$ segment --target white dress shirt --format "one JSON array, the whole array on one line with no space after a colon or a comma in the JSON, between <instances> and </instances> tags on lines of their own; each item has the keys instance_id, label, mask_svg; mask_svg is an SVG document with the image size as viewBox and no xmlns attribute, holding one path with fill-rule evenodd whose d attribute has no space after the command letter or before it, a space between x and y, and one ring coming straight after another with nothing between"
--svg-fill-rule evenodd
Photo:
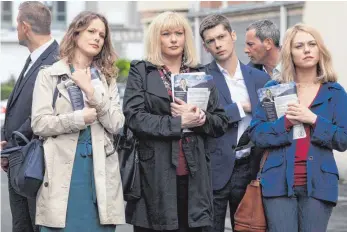
<instances>
[{"instance_id":1,"label":"white dress shirt","mask_svg":"<svg viewBox=\"0 0 347 232\"><path fill-rule=\"evenodd\" d=\"M27 73L31 68L32 66L37 60L44 52L54 41L54 38L51 38L51 40L42 45L38 48L33 51L30 55L31 59L31 62L30 62L28 67L24 75L24 79Z\"/></svg>"},{"instance_id":2,"label":"white dress shirt","mask_svg":"<svg viewBox=\"0 0 347 232\"><path fill-rule=\"evenodd\" d=\"M280 75L281 71L281 63L279 62L276 67L272 70L272 74L271 78L274 79L275 79ZM269 74L266 69L264 65L263 66L263 71L267 73L268 74Z\"/></svg>"},{"instance_id":3,"label":"white dress shirt","mask_svg":"<svg viewBox=\"0 0 347 232\"><path fill-rule=\"evenodd\" d=\"M252 115L248 113L244 112L242 107L241 102L250 102L250 100L247 89L240 66L240 62L238 60L237 67L235 73L233 77L231 77L227 70L222 67L217 63L218 66L225 79L229 89L232 101L236 103L238 107L241 119L238 123L238 127L237 142L238 142L240 138L249 125L252 119ZM250 148L245 149L236 152L236 160L250 155Z\"/></svg>"},{"instance_id":4,"label":"white dress shirt","mask_svg":"<svg viewBox=\"0 0 347 232\"><path fill-rule=\"evenodd\" d=\"M275 68L274 67L273 72L272 79L279 79L281 74L281 63L279 62Z\"/></svg>"}]
</instances>

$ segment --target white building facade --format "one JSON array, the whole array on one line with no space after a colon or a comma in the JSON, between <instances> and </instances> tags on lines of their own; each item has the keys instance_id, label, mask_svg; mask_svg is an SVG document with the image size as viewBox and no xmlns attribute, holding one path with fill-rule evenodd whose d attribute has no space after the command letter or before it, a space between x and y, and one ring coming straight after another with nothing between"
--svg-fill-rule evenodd
<instances>
[{"instance_id":1,"label":"white building facade","mask_svg":"<svg viewBox=\"0 0 347 232\"><path fill-rule=\"evenodd\" d=\"M347 77L346 72L347 45L345 41L347 34L346 30L344 28L345 23L347 20L347 1L342 1L340 2L306 2L305 7L303 21L317 29L321 34L325 43L332 55L333 65L338 76L338 81L347 91ZM347 152L342 153L335 151L334 153L337 165L339 169L340 178L347 182Z\"/></svg>"},{"instance_id":2,"label":"white building facade","mask_svg":"<svg viewBox=\"0 0 347 232\"><path fill-rule=\"evenodd\" d=\"M141 26L139 20L136 18L137 14L137 2L125 1L110 2L104 1L94 1L90 2L80 1L42 1L51 9L52 15L52 35L59 43L66 32L68 26L76 15L82 11L87 10L94 11L103 14L108 19L112 34L111 37L117 53L121 58L134 59L140 59L143 55L143 35ZM6 81L10 76L18 77L29 53L28 49L18 44L16 27L17 23L16 19L18 12L18 8L21 2L19 1L1 1L1 20L0 43L0 62L2 71L0 74L1 82Z\"/></svg>"}]
</instances>

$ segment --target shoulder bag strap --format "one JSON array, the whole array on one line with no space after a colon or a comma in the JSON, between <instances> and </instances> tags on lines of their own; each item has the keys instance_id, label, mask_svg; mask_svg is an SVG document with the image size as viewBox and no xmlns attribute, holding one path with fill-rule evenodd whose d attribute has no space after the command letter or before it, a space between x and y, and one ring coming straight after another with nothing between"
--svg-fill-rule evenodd
<instances>
[{"instance_id":1,"label":"shoulder bag strap","mask_svg":"<svg viewBox=\"0 0 347 232\"><path fill-rule=\"evenodd\" d=\"M143 86L143 87L146 92L147 88L147 77L146 64L144 60L141 60L143 61L137 63L136 65L141 75L143 72L144 76L142 76ZM127 136L128 134L127 135L128 126L125 124L124 123L123 130L123 135ZM145 98L145 105L147 108L146 100ZM134 138L136 137L133 134Z\"/></svg>"},{"instance_id":2,"label":"shoulder bag strap","mask_svg":"<svg viewBox=\"0 0 347 232\"><path fill-rule=\"evenodd\" d=\"M58 87L57 89L58 84L60 84L62 77L60 76L58 76L58 78L56 86L54 91L52 105L53 109L55 108L55 104L57 99L58 93ZM64 75L66 75L65 73Z\"/></svg>"},{"instance_id":3,"label":"shoulder bag strap","mask_svg":"<svg viewBox=\"0 0 347 232\"><path fill-rule=\"evenodd\" d=\"M267 151L266 149L261 160L260 167L259 171L257 175L257 180L260 180L260 176L263 169L265 163L268 157L269 153L268 149Z\"/></svg>"},{"instance_id":4,"label":"shoulder bag strap","mask_svg":"<svg viewBox=\"0 0 347 232\"><path fill-rule=\"evenodd\" d=\"M24 135L18 131L13 131L12 134L12 139L15 146L19 146L17 140L17 138L19 138L27 144L31 141ZM56 85L55 90L53 96L53 100L52 105L53 109L55 108L55 104L57 99L58 94L58 90ZM61 82L61 78L59 75L58 78L57 85ZM35 138L35 135L33 135L33 138Z\"/></svg>"}]
</instances>

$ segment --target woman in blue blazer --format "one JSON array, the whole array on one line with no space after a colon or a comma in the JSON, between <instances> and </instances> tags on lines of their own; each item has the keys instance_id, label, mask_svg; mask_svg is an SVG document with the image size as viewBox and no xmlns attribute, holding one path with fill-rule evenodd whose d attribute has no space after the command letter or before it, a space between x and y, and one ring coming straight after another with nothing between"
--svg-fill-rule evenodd
<instances>
[{"instance_id":1,"label":"woman in blue blazer","mask_svg":"<svg viewBox=\"0 0 347 232\"><path fill-rule=\"evenodd\" d=\"M347 100L347 94L343 87L336 82L337 78L332 67L331 55L325 46L321 37L315 29L303 24L298 24L287 30L282 50L282 74L278 79L268 82L266 86L276 85L281 83L296 82L299 103L293 103L289 104L285 115L273 122L267 121L265 113L261 106L258 106L256 115L251 123L250 136L256 146L267 149L269 153L263 169L260 175L260 179L262 186L263 200L268 223L269 232L321 232L326 231L329 219L333 208L336 204L338 195L338 183L339 175L332 150L345 151L347 148L347 111L345 107ZM299 139L293 139L293 126L301 123L305 126L306 137Z\"/></svg>"}]
</instances>

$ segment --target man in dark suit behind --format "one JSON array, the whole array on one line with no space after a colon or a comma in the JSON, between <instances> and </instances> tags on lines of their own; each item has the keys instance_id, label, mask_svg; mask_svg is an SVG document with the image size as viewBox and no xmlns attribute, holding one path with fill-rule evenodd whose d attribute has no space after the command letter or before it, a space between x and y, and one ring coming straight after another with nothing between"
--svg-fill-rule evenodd
<instances>
[{"instance_id":1,"label":"man in dark suit behind","mask_svg":"<svg viewBox=\"0 0 347 232\"><path fill-rule=\"evenodd\" d=\"M42 66L50 65L54 63L58 56L58 51L59 47L57 42L50 36L51 17L51 13L45 5L39 2L22 2L19 7L19 12L17 18L17 29L19 44L28 48L30 53L13 90L8 100L5 122L1 131L1 149L13 147L13 142L11 138L12 131L18 131L25 135L27 138L31 139L33 135L31 128L31 122L30 118L31 112L33 87L38 73ZM29 232L38 231L38 227L35 224L35 210L36 204L35 199L28 199L16 193L8 182L9 188L10 205L12 216L12 232ZM8 160L5 158L1 158L1 167L6 173L8 169Z\"/></svg>"},{"instance_id":2,"label":"man in dark suit behind","mask_svg":"<svg viewBox=\"0 0 347 232\"><path fill-rule=\"evenodd\" d=\"M216 59L206 66L206 72L213 76L217 88L219 92L219 102L224 108L229 118L229 130L221 137L216 139L208 138L208 148L211 155L212 174L214 213L214 225L211 232L224 232L225 221L227 206L229 203L231 224L234 230L234 214L240 202L243 197L247 186L256 175L259 169L259 163L262 152L255 152L255 149L248 147L239 151L234 151L241 137L245 132L254 114L258 103L257 89L262 88L269 79L269 76L265 73L245 65L238 60L234 45L237 37L230 24L227 18L221 15L210 15L203 20L200 26L200 33L205 49Z\"/></svg>"},{"instance_id":3,"label":"man in dark suit behind","mask_svg":"<svg viewBox=\"0 0 347 232\"><path fill-rule=\"evenodd\" d=\"M244 51L248 56L251 60L248 65L252 67L263 71L267 73L271 76L280 72L279 59L280 61L280 32L277 26L271 21L266 19L264 20L259 20L252 23L247 27L246 32L246 42Z\"/></svg>"}]
</instances>

